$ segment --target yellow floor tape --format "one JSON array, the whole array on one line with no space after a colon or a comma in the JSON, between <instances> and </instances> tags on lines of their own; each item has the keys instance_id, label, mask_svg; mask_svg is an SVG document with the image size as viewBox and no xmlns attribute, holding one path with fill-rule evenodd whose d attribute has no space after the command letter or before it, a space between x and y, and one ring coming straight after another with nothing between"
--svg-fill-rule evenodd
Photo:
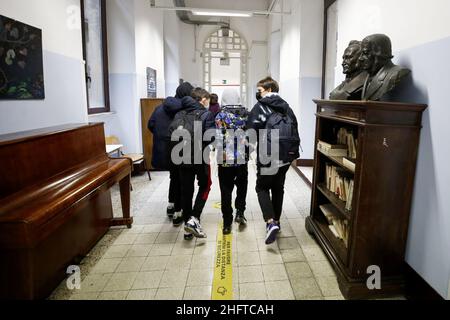
<instances>
[{"instance_id":1,"label":"yellow floor tape","mask_svg":"<svg viewBox=\"0 0 450 320\"><path fill-rule=\"evenodd\" d=\"M217 244L214 275L213 282L212 300L233 300L233 279L232 274L233 270L232 257L232 235L223 235L222 229L223 229L221 224L218 229Z\"/></svg>"}]
</instances>

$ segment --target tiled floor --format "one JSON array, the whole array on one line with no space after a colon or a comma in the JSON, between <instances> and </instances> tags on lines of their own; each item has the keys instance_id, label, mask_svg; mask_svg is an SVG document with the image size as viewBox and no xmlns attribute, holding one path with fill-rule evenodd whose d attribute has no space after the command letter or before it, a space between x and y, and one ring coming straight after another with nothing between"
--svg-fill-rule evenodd
<instances>
[{"instance_id":1,"label":"tiled floor","mask_svg":"<svg viewBox=\"0 0 450 320\"><path fill-rule=\"evenodd\" d=\"M134 300L151 299L169 299L210 300L211 295L214 267L216 236L221 218L220 210L214 207L221 200L216 171L214 174L214 184L202 218L202 224L208 235L207 239L188 242L184 241L182 228L174 228L166 216L167 196L169 181L168 173L154 172L152 176L153 180L149 182L146 175L133 178L132 211L135 218L135 223L132 229L117 228L110 230L80 265L82 281L81 290L68 291L65 280L55 291L49 299L130 299ZM233 228L233 276L234 298L244 300L267 299L343 299L338 288L335 274L322 251L305 230L304 219L309 214L310 198L310 190L293 170L288 171L281 234L277 242L269 247L264 244L265 224L262 218L255 192L255 169L251 166L247 216L249 221L246 229ZM112 196L115 215L120 215L121 206L118 188L113 188Z\"/></svg>"}]
</instances>

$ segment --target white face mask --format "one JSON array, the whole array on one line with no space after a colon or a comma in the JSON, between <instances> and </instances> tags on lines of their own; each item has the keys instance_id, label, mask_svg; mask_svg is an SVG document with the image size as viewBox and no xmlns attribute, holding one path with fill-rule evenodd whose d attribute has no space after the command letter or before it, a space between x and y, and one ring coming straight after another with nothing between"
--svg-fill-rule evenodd
<instances>
[{"instance_id":1,"label":"white face mask","mask_svg":"<svg viewBox=\"0 0 450 320\"><path fill-rule=\"evenodd\" d=\"M210 100L205 100L205 101L201 103L206 109L209 109L210 105Z\"/></svg>"}]
</instances>

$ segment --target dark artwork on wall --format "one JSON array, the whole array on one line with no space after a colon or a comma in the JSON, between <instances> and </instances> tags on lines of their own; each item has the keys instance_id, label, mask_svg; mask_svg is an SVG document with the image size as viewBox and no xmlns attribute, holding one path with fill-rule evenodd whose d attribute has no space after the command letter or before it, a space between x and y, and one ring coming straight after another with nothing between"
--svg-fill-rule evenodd
<instances>
[{"instance_id":1,"label":"dark artwork on wall","mask_svg":"<svg viewBox=\"0 0 450 320\"><path fill-rule=\"evenodd\" d=\"M147 68L147 86L148 98L157 98L157 71L151 68Z\"/></svg>"},{"instance_id":2,"label":"dark artwork on wall","mask_svg":"<svg viewBox=\"0 0 450 320\"><path fill-rule=\"evenodd\" d=\"M4 16L0 15L0 99L7 100L45 99L43 68L42 35L41 30Z\"/></svg>"}]
</instances>

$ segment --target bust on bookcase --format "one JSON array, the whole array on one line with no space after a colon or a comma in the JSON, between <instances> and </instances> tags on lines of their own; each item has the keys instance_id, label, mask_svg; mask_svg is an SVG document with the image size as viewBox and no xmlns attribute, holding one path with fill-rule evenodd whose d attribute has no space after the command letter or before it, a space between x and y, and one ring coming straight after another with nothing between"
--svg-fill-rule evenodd
<instances>
[{"instance_id":1,"label":"bust on bookcase","mask_svg":"<svg viewBox=\"0 0 450 320\"><path fill-rule=\"evenodd\" d=\"M404 287L404 260L421 125L423 111L428 107L424 105L367 101L348 101L314 100L317 105L316 143L311 212L306 221L306 228L317 240L335 269L342 294L348 299L374 298L402 294ZM367 285L368 278L373 275L374 265L381 271L381 289L369 289Z\"/></svg>"}]
</instances>

